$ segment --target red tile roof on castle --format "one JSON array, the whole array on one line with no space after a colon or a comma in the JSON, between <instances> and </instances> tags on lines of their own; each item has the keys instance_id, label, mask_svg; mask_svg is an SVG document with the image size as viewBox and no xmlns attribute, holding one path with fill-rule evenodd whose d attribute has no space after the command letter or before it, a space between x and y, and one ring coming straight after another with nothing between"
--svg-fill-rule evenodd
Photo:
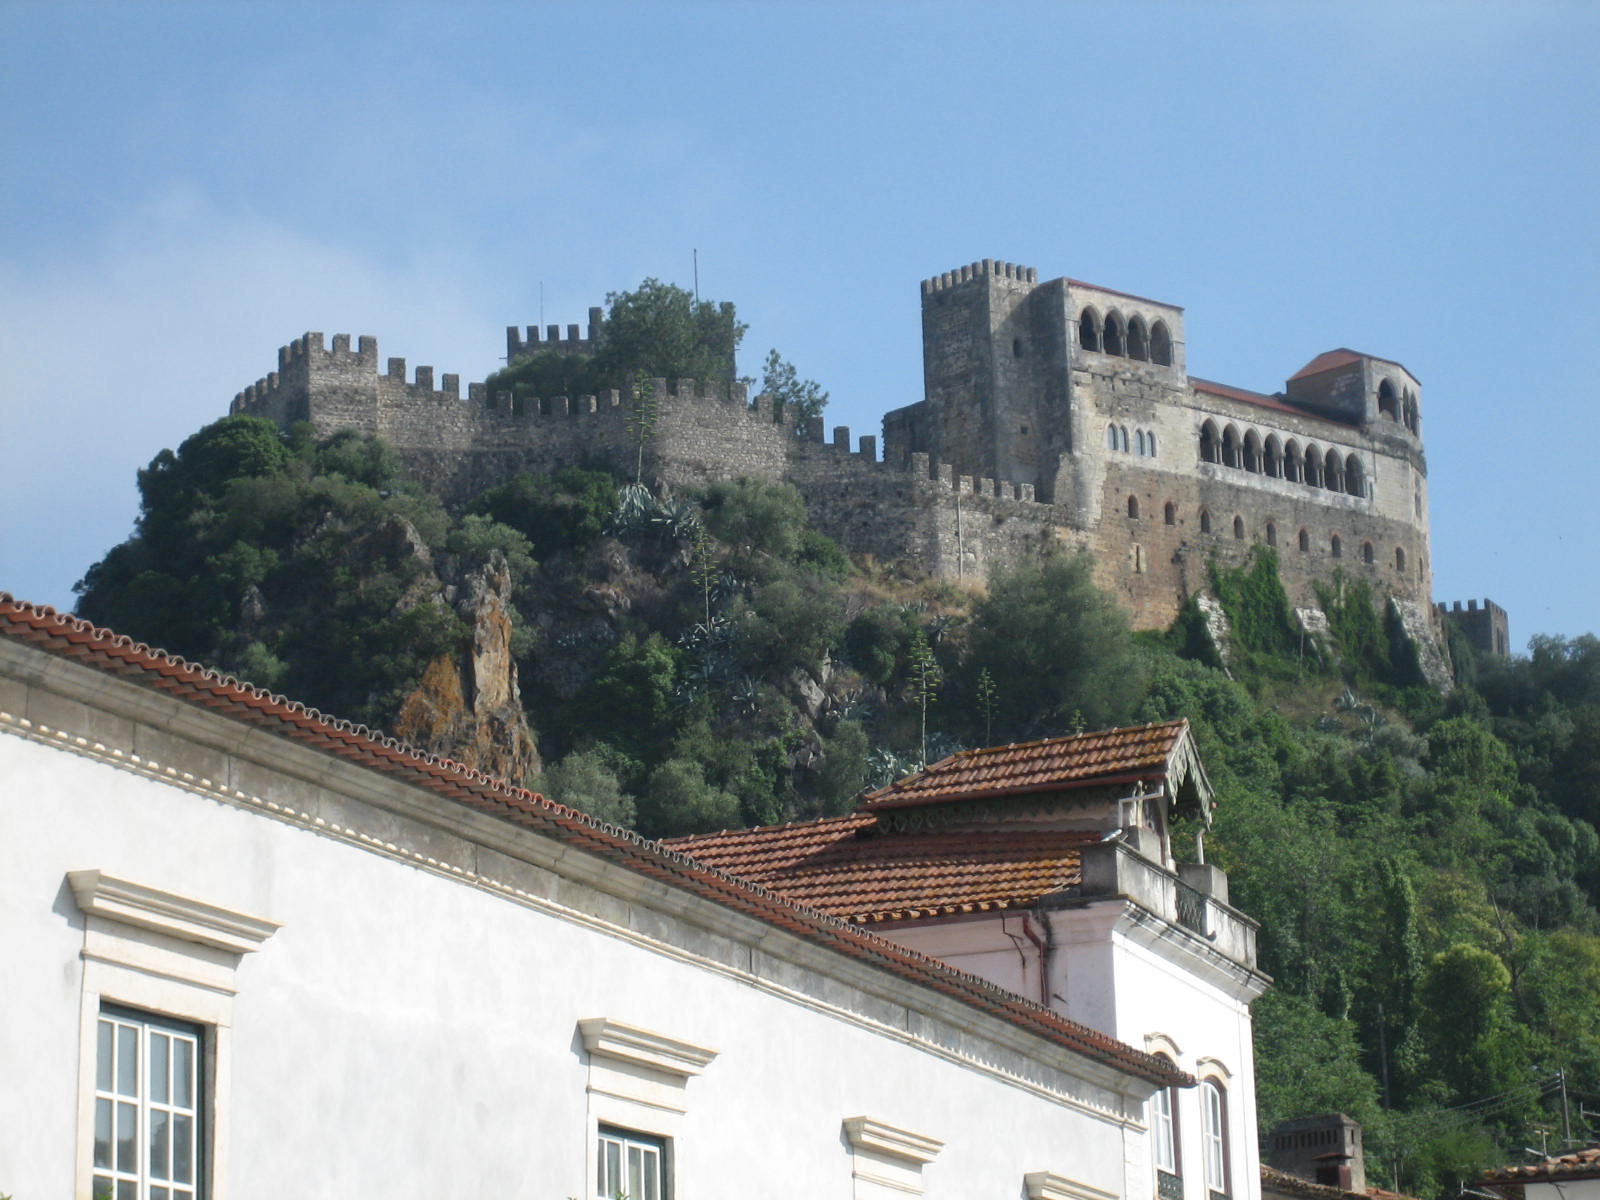
<instances>
[{"instance_id":1,"label":"red tile roof on castle","mask_svg":"<svg viewBox=\"0 0 1600 1200\"><path fill-rule=\"evenodd\" d=\"M0 641L12 641L135 684L426 791L441 800L462 805L526 827L641 876L656 880L953 998L1090 1059L1161 1086L1191 1086L1195 1079L1157 1058L997 986L693 858L454 761L440 758L360 725L328 717L318 711L45 606L31 605L0 591Z\"/></svg>"},{"instance_id":2,"label":"red tile roof on castle","mask_svg":"<svg viewBox=\"0 0 1600 1200\"><path fill-rule=\"evenodd\" d=\"M958 753L919 772L866 795L863 807L874 810L956 801L975 797L1030 793L1163 777L1168 773L1173 753L1187 735L1187 720L1116 729Z\"/></svg>"},{"instance_id":3,"label":"red tile roof on castle","mask_svg":"<svg viewBox=\"0 0 1600 1200\"><path fill-rule=\"evenodd\" d=\"M1348 348L1339 348L1318 355L1290 377L1290 382L1356 363L1365 358L1399 367L1411 374L1403 364L1377 356L1354 351Z\"/></svg>"},{"instance_id":4,"label":"red tile roof on castle","mask_svg":"<svg viewBox=\"0 0 1600 1200\"><path fill-rule=\"evenodd\" d=\"M1356 427L1355 423L1346 421L1288 403L1276 396L1256 392L1191 376L1189 382L1195 391L1238 401L1262 408L1294 415L1303 418L1352 428Z\"/></svg>"},{"instance_id":5,"label":"red tile roof on castle","mask_svg":"<svg viewBox=\"0 0 1600 1200\"><path fill-rule=\"evenodd\" d=\"M876 816L866 812L809 822L672 839L663 843L737 876L759 883L795 901L858 924L1030 906L1040 897L1080 883L1080 846L1099 840L1100 834L1087 831L995 831L875 834Z\"/></svg>"}]
</instances>

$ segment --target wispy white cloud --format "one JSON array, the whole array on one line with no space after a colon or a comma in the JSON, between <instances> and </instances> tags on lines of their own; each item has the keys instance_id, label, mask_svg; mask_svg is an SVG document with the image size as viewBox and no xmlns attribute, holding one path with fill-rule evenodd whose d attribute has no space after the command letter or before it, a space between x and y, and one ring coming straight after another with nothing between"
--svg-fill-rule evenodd
<instances>
[{"instance_id":1,"label":"wispy white cloud","mask_svg":"<svg viewBox=\"0 0 1600 1200\"><path fill-rule=\"evenodd\" d=\"M275 348L308 329L384 335L379 350L477 379L496 366L495 322L473 306L484 302L476 280L425 256L384 264L341 243L223 214L194 188L174 187L146 201L74 261L45 272L0 260L0 401L9 452L0 481L0 588L43 602L69 606L71 584L110 546L125 536L136 513L135 471L156 453L224 414L234 393L276 367Z\"/></svg>"}]
</instances>

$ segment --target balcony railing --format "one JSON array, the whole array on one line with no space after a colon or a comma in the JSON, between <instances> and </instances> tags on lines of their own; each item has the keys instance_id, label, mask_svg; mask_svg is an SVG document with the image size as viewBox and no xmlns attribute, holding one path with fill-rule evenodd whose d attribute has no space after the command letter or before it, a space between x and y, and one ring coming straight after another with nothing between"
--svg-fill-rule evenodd
<instances>
[{"instance_id":1,"label":"balcony railing","mask_svg":"<svg viewBox=\"0 0 1600 1200\"><path fill-rule=\"evenodd\" d=\"M1179 881L1175 883L1176 891L1176 907L1178 924L1202 936L1209 936L1207 917L1207 900L1203 893Z\"/></svg>"},{"instance_id":2,"label":"balcony railing","mask_svg":"<svg viewBox=\"0 0 1600 1200\"><path fill-rule=\"evenodd\" d=\"M1184 1196L1183 1180L1180 1176L1163 1170L1157 1170L1157 1200L1183 1200Z\"/></svg>"}]
</instances>

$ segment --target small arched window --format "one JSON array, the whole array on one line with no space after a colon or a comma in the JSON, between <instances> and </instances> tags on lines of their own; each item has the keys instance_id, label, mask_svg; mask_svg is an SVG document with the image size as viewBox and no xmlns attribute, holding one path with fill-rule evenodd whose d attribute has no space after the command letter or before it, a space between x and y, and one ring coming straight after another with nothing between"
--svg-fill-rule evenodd
<instances>
[{"instance_id":1,"label":"small arched window","mask_svg":"<svg viewBox=\"0 0 1600 1200\"><path fill-rule=\"evenodd\" d=\"M1127 499L1127 514L1130 519L1138 519L1140 514L1139 502L1136 496L1130 495Z\"/></svg>"},{"instance_id":2,"label":"small arched window","mask_svg":"<svg viewBox=\"0 0 1600 1200\"><path fill-rule=\"evenodd\" d=\"M1114 311L1106 315L1103 330L1103 349L1106 354L1121 356L1125 355L1123 328L1122 322L1119 314Z\"/></svg>"},{"instance_id":3,"label":"small arched window","mask_svg":"<svg viewBox=\"0 0 1600 1200\"><path fill-rule=\"evenodd\" d=\"M1080 316L1079 329L1080 347L1085 350L1097 351L1101 349L1100 329L1098 315L1092 307L1086 307Z\"/></svg>"},{"instance_id":4,"label":"small arched window","mask_svg":"<svg viewBox=\"0 0 1600 1200\"><path fill-rule=\"evenodd\" d=\"M1366 564L1370 565L1375 563L1375 551L1372 543L1369 541L1363 543L1362 552L1362 561Z\"/></svg>"},{"instance_id":5,"label":"small arched window","mask_svg":"<svg viewBox=\"0 0 1600 1200\"><path fill-rule=\"evenodd\" d=\"M1275 523L1269 521L1266 526L1266 542L1269 547L1277 547L1277 531Z\"/></svg>"},{"instance_id":6,"label":"small arched window","mask_svg":"<svg viewBox=\"0 0 1600 1200\"><path fill-rule=\"evenodd\" d=\"M1108 448L1114 451L1118 449L1119 443L1118 431L1115 425L1109 425L1107 440Z\"/></svg>"},{"instance_id":7,"label":"small arched window","mask_svg":"<svg viewBox=\"0 0 1600 1200\"><path fill-rule=\"evenodd\" d=\"M1229 1163L1229 1145L1226 1096L1221 1084L1214 1079L1207 1079L1201 1087L1202 1127L1206 1187L1214 1195L1227 1196L1230 1192Z\"/></svg>"},{"instance_id":8,"label":"small arched window","mask_svg":"<svg viewBox=\"0 0 1600 1200\"><path fill-rule=\"evenodd\" d=\"M1282 476L1282 452L1275 434L1269 434L1265 441L1263 448L1263 471L1268 477L1277 478Z\"/></svg>"},{"instance_id":9,"label":"small arched window","mask_svg":"<svg viewBox=\"0 0 1600 1200\"><path fill-rule=\"evenodd\" d=\"M1324 484L1327 489L1338 492L1344 492L1344 461L1336 450L1330 449L1327 454L1324 466Z\"/></svg>"},{"instance_id":10,"label":"small arched window","mask_svg":"<svg viewBox=\"0 0 1600 1200\"><path fill-rule=\"evenodd\" d=\"M1386 379L1380 383L1378 391L1378 408L1380 414L1398 422L1401 418L1399 403L1395 387L1390 380Z\"/></svg>"},{"instance_id":11,"label":"small arched window","mask_svg":"<svg viewBox=\"0 0 1600 1200\"><path fill-rule=\"evenodd\" d=\"M1212 531L1212 523L1211 516L1208 510L1202 509L1200 515L1200 529L1203 534L1210 534Z\"/></svg>"},{"instance_id":12,"label":"small arched window","mask_svg":"<svg viewBox=\"0 0 1600 1200\"><path fill-rule=\"evenodd\" d=\"M1150 356L1153 363L1164 366L1172 366L1172 345L1170 332L1163 321L1157 320L1152 327L1150 341Z\"/></svg>"},{"instance_id":13,"label":"small arched window","mask_svg":"<svg viewBox=\"0 0 1600 1200\"><path fill-rule=\"evenodd\" d=\"M1127 335L1127 352L1129 358L1142 361L1149 361L1149 340L1144 321L1136 315L1129 320Z\"/></svg>"},{"instance_id":14,"label":"small arched window","mask_svg":"<svg viewBox=\"0 0 1600 1200\"><path fill-rule=\"evenodd\" d=\"M1252 429L1246 433L1243 440L1242 457L1242 465L1244 470L1254 473L1260 473L1262 469L1262 461L1260 445L1260 441L1256 431Z\"/></svg>"},{"instance_id":15,"label":"small arched window","mask_svg":"<svg viewBox=\"0 0 1600 1200\"><path fill-rule=\"evenodd\" d=\"M1164 504L1164 523L1169 526L1176 525L1176 507L1173 502L1169 501Z\"/></svg>"},{"instance_id":16,"label":"small arched window","mask_svg":"<svg viewBox=\"0 0 1600 1200\"><path fill-rule=\"evenodd\" d=\"M1236 540L1243 540L1245 536L1245 525L1242 517L1236 515L1233 522L1233 535Z\"/></svg>"},{"instance_id":17,"label":"small arched window","mask_svg":"<svg viewBox=\"0 0 1600 1200\"><path fill-rule=\"evenodd\" d=\"M1364 473L1360 460L1355 453L1350 453L1345 462L1345 478L1346 490L1351 496L1365 497L1365 486Z\"/></svg>"},{"instance_id":18,"label":"small arched window","mask_svg":"<svg viewBox=\"0 0 1600 1200\"><path fill-rule=\"evenodd\" d=\"M1319 450L1312 444L1306 448L1303 466L1303 480L1308 486L1319 487L1322 483L1322 461Z\"/></svg>"},{"instance_id":19,"label":"small arched window","mask_svg":"<svg viewBox=\"0 0 1600 1200\"><path fill-rule=\"evenodd\" d=\"M1406 558L1404 548L1397 547L1395 553L1395 562L1396 570L1400 572L1404 572L1406 565Z\"/></svg>"},{"instance_id":20,"label":"small arched window","mask_svg":"<svg viewBox=\"0 0 1600 1200\"><path fill-rule=\"evenodd\" d=\"M1240 450L1239 439L1236 429L1230 424L1223 432L1222 443L1222 464L1228 467L1237 468L1240 464Z\"/></svg>"},{"instance_id":21,"label":"small arched window","mask_svg":"<svg viewBox=\"0 0 1600 1200\"><path fill-rule=\"evenodd\" d=\"M1146 436L1147 451L1150 457L1155 457L1157 453L1157 446L1156 435L1154 431L1149 431Z\"/></svg>"},{"instance_id":22,"label":"small arched window","mask_svg":"<svg viewBox=\"0 0 1600 1200\"><path fill-rule=\"evenodd\" d=\"M1129 433L1126 427L1119 427L1119 436L1120 448L1124 453L1130 450L1130 442Z\"/></svg>"},{"instance_id":23,"label":"small arched window","mask_svg":"<svg viewBox=\"0 0 1600 1200\"><path fill-rule=\"evenodd\" d=\"M1202 461L1212 463L1220 463L1220 446L1216 429L1212 421L1208 420L1201 426L1200 439L1200 453Z\"/></svg>"},{"instance_id":24,"label":"small arched window","mask_svg":"<svg viewBox=\"0 0 1600 1200\"><path fill-rule=\"evenodd\" d=\"M1336 559L1342 558L1342 541L1338 534L1331 535L1330 546L1331 556Z\"/></svg>"},{"instance_id":25,"label":"small arched window","mask_svg":"<svg viewBox=\"0 0 1600 1200\"><path fill-rule=\"evenodd\" d=\"M1136 431L1136 451L1138 455L1142 457L1146 455L1146 436L1144 430L1140 429Z\"/></svg>"},{"instance_id":26,"label":"small arched window","mask_svg":"<svg viewBox=\"0 0 1600 1200\"><path fill-rule=\"evenodd\" d=\"M1302 477L1302 462L1299 448L1295 440L1291 439L1285 444L1283 466L1283 477L1290 482L1300 482Z\"/></svg>"},{"instance_id":27,"label":"small arched window","mask_svg":"<svg viewBox=\"0 0 1600 1200\"><path fill-rule=\"evenodd\" d=\"M1307 529L1301 528L1298 534L1298 548L1301 553L1308 553L1310 549L1310 539Z\"/></svg>"}]
</instances>

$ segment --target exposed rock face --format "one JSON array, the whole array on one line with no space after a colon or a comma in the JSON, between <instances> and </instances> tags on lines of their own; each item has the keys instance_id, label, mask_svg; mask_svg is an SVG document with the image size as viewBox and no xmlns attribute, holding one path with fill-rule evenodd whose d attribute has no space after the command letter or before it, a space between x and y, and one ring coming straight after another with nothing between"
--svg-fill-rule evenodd
<instances>
[{"instance_id":1,"label":"exposed rock face","mask_svg":"<svg viewBox=\"0 0 1600 1200\"><path fill-rule=\"evenodd\" d=\"M417 689L403 702L396 724L397 737L518 784L540 769L541 761L522 708L516 666L512 651L511 580L505 559L496 551L483 569L467 574L456 609L472 628L472 645L460 663L444 657L429 665Z\"/></svg>"}]
</instances>

